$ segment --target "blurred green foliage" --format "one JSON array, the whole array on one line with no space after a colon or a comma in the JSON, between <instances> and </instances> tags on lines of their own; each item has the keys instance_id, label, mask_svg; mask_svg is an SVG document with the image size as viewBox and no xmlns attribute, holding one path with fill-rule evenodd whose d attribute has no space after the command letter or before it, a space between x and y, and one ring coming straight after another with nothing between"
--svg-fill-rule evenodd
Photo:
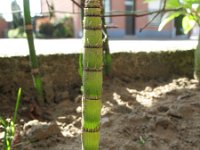
<instances>
[{"instance_id":1,"label":"blurred green foliage","mask_svg":"<svg viewBox=\"0 0 200 150\"><path fill-rule=\"evenodd\" d=\"M14 29L10 29L8 32L8 38L26 38L26 34L23 26L19 26L21 27L18 27Z\"/></svg>"},{"instance_id":2,"label":"blurred green foliage","mask_svg":"<svg viewBox=\"0 0 200 150\"><path fill-rule=\"evenodd\" d=\"M49 23L49 22L41 24L39 28L39 32L37 34L36 32L36 37L41 38L66 38L73 37L74 33L73 28L72 18L68 17L67 17L60 19L54 23Z\"/></svg>"}]
</instances>

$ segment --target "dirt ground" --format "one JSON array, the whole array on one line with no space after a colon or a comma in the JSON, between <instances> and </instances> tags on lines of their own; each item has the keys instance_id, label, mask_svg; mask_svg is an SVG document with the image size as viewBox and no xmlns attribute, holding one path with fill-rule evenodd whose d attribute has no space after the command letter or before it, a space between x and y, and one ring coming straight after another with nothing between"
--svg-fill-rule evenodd
<instances>
[{"instance_id":1,"label":"dirt ground","mask_svg":"<svg viewBox=\"0 0 200 150\"><path fill-rule=\"evenodd\" d=\"M144 80L128 77L128 78L116 76L114 74L110 77L104 77L103 94L103 98L101 136L100 150L200 150L200 87L197 82L189 76L180 75L176 76L171 76L167 79L148 79ZM1 102L0 109L0 115L7 118L11 117L14 111L15 98L18 87L22 87L23 92L22 99L19 110L16 128L16 133L13 145L13 150L81 150L81 94L80 90L81 80L77 72L78 67L77 62L78 56L67 56L61 55L59 56L40 57L41 67L41 73L44 84L45 97L47 102L45 106L39 109L42 113L38 113L37 105L35 103L35 94L30 73L30 69L27 57L19 58L0 58L0 98ZM0 137L2 140L2 128L0 128ZM159 74L159 67L158 70L155 74ZM0 149L2 149L2 145L0 142ZM126 66L128 69L132 66Z\"/></svg>"}]
</instances>

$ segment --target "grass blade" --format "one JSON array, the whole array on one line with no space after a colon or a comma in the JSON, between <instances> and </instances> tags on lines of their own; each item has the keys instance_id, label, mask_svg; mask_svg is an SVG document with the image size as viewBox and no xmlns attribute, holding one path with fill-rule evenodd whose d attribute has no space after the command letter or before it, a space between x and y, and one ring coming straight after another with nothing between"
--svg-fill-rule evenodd
<instances>
[{"instance_id":1,"label":"grass blade","mask_svg":"<svg viewBox=\"0 0 200 150\"><path fill-rule=\"evenodd\" d=\"M1 124L4 128L6 125L6 123L5 118L4 120L1 116L0 119L0 126Z\"/></svg>"},{"instance_id":2,"label":"grass blade","mask_svg":"<svg viewBox=\"0 0 200 150\"><path fill-rule=\"evenodd\" d=\"M18 91L17 98L15 108L15 110L13 120L14 124L16 121L17 113L19 106L21 98L21 95L22 91L20 87Z\"/></svg>"}]
</instances>

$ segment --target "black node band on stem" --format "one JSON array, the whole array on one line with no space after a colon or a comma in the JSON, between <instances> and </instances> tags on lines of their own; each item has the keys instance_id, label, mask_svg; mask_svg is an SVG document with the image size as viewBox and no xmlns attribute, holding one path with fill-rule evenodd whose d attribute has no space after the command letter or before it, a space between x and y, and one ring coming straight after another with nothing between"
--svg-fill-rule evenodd
<instances>
[{"instance_id":1,"label":"black node band on stem","mask_svg":"<svg viewBox=\"0 0 200 150\"><path fill-rule=\"evenodd\" d=\"M101 68L84 68L84 71L91 72L101 72L103 68L104 67L99 67Z\"/></svg>"},{"instance_id":2,"label":"black node band on stem","mask_svg":"<svg viewBox=\"0 0 200 150\"><path fill-rule=\"evenodd\" d=\"M103 48L102 45L96 45L98 46L90 45L84 45L84 48Z\"/></svg>"},{"instance_id":3,"label":"black node band on stem","mask_svg":"<svg viewBox=\"0 0 200 150\"><path fill-rule=\"evenodd\" d=\"M101 97L94 97L96 98L92 97L93 98L84 96L83 99L83 100L88 101L94 101L101 100Z\"/></svg>"},{"instance_id":4,"label":"black node band on stem","mask_svg":"<svg viewBox=\"0 0 200 150\"><path fill-rule=\"evenodd\" d=\"M102 30L102 27L101 26L97 27L84 26L84 29L89 30Z\"/></svg>"},{"instance_id":5,"label":"black node band on stem","mask_svg":"<svg viewBox=\"0 0 200 150\"><path fill-rule=\"evenodd\" d=\"M83 132L99 132L100 131L100 127L100 126L93 129L88 129L82 128Z\"/></svg>"},{"instance_id":6,"label":"black node band on stem","mask_svg":"<svg viewBox=\"0 0 200 150\"><path fill-rule=\"evenodd\" d=\"M95 14L85 14L85 17L101 17L101 15Z\"/></svg>"}]
</instances>

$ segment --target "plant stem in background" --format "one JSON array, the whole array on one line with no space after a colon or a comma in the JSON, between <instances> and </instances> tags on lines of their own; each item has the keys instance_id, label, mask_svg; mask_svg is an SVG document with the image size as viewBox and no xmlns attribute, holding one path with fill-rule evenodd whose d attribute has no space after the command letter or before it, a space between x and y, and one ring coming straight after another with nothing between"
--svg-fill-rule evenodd
<instances>
[{"instance_id":1,"label":"plant stem in background","mask_svg":"<svg viewBox=\"0 0 200 150\"><path fill-rule=\"evenodd\" d=\"M194 57L194 76L200 83L200 33L199 31L198 44L196 50L195 48ZM199 24L199 28L200 30L200 26Z\"/></svg>"},{"instance_id":2,"label":"plant stem in background","mask_svg":"<svg viewBox=\"0 0 200 150\"><path fill-rule=\"evenodd\" d=\"M109 76L109 75L111 71L111 64L112 60L109 47L109 43L107 42L109 42L107 29L105 25L106 25L105 18L106 17L102 17L102 24L103 34L104 32L103 36L103 40L104 38L103 43L103 57L104 67L104 71L105 75ZM104 14L104 9L102 4L102 14Z\"/></svg>"},{"instance_id":3,"label":"plant stem in background","mask_svg":"<svg viewBox=\"0 0 200 150\"><path fill-rule=\"evenodd\" d=\"M82 132L82 144L83 150L99 150L100 132L100 120L102 101L101 102L102 94L102 82L103 84L102 69L103 64L102 62L103 58L102 53L102 48L103 44L102 39L102 26L101 13L102 13L100 0L88 0L85 2L84 15L84 19L83 23L84 27L84 31L83 35L84 41L83 67L83 105L82 103L83 109Z\"/></svg>"},{"instance_id":4,"label":"plant stem in background","mask_svg":"<svg viewBox=\"0 0 200 150\"><path fill-rule=\"evenodd\" d=\"M83 29L83 24L84 14L84 10L85 0L81 0L81 19L82 31Z\"/></svg>"},{"instance_id":5,"label":"plant stem in background","mask_svg":"<svg viewBox=\"0 0 200 150\"><path fill-rule=\"evenodd\" d=\"M81 52L79 56L79 74L81 77L82 79L83 71L83 54L81 49ZM81 9L80 7L81 11L81 19L82 33L83 31L83 26L84 12L84 8L85 0L81 0Z\"/></svg>"},{"instance_id":6,"label":"plant stem in background","mask_svg":"<svg viewBox=\"0 0 200 150\"><path fill-rule=\"evenodd\" d=\"M30 13L30 9L29 0L23 0L24 10L25 28L27 36L28 43L29 47L29 56L32 69L32 74L35 90L36 88L38 103L41 105L45 104L44 103L44 99L43 92L42 83L39 70L39 67L36 55L34 43L33 34L32 28L33 29L31 21Z\"/></svg>"},{"instance_id":7,"label":"plant stem in background","mask_svg":"<svg viewBox=\"0 0 200 150\"><path fill-rule=\"evenodd\" d=\"M13 122L16 123L17 113L18 111L21 98L21 95L22 91L20 87L18 91L17 98L15 107L15 111L13 117Z\"/></svg>"}]
</instances>

